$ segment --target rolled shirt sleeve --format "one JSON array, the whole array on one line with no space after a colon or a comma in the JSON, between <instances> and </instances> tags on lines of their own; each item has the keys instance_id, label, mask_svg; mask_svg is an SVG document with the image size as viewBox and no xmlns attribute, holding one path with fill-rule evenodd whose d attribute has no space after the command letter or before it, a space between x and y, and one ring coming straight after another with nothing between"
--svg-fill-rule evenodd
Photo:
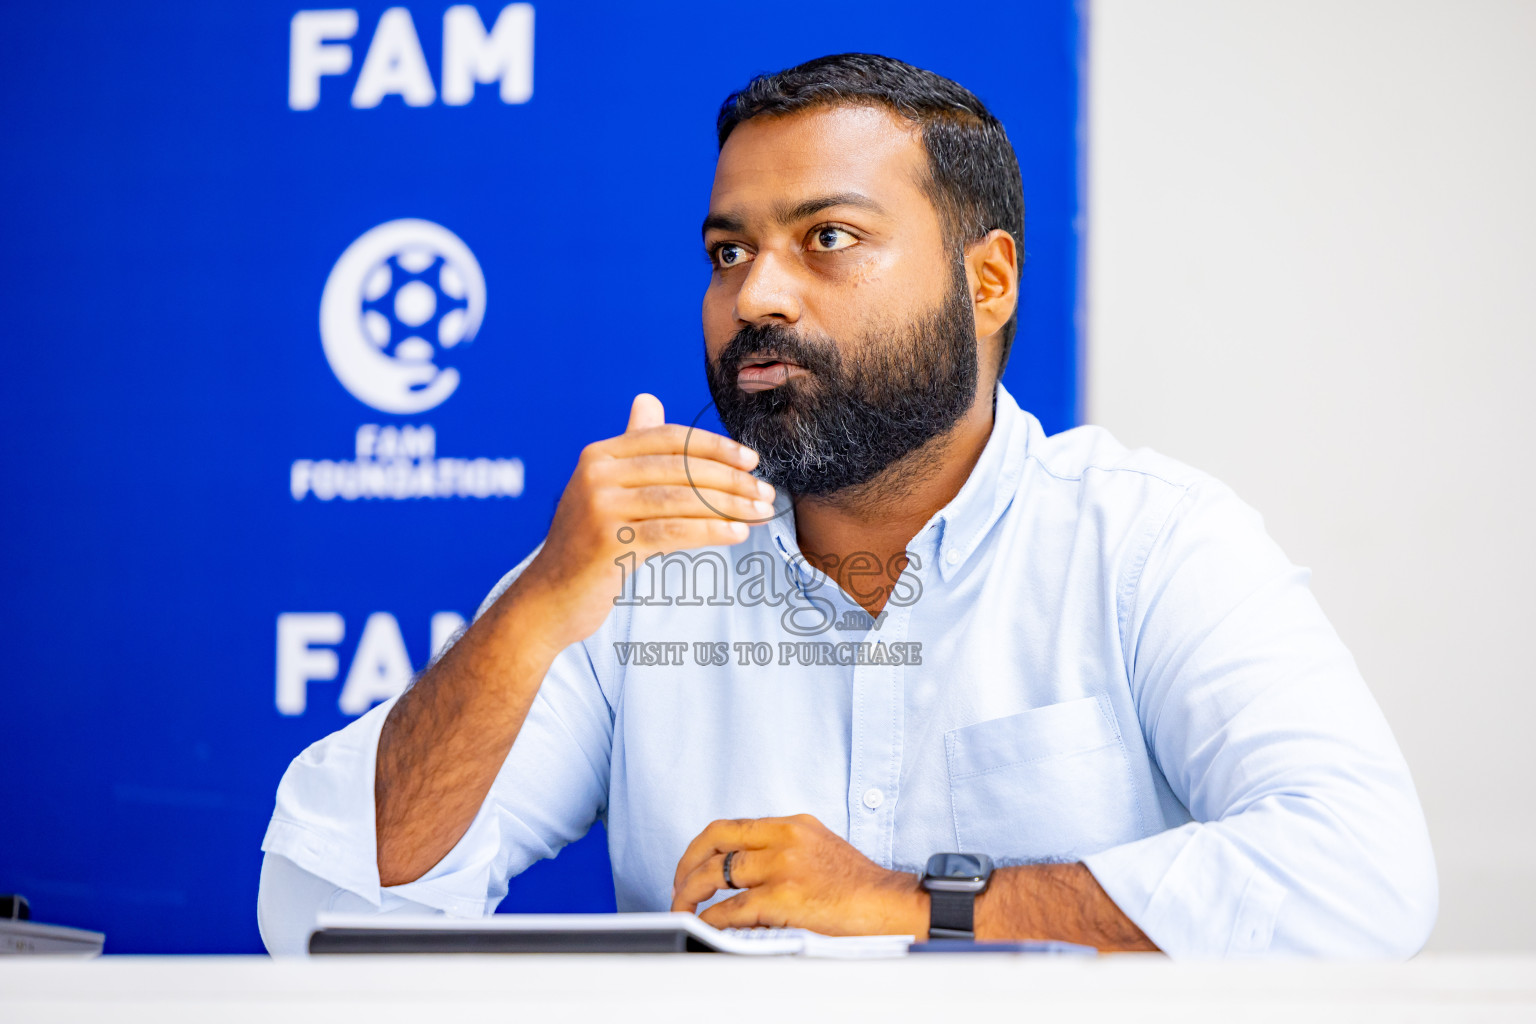
<instances>
[{"instance_id":1,"label":"rolled shirt sleeve","mask_svg":"<svg viewBox=\"0 0 1536 1024\"><path fill-rule=\"evenodd\" d=\"M382 703L343 729L313 744L291 763L278 788L275 809L261 847L266 854L289 862L264 875L258 910L263 921L311 921L344 893L349 907L386 913L406 907L460 917L476 917L491 913L506 894L509 878L585 834L605 809L613 725L612 710L598 682L585 645L578 642L558 654L489 793L463 837L436 865L412 883L381 887L377 865L374 783L379 734L395 700ZM481 607L477 619L531 561L532 555L500 581ZM329 883L336 891L323 893L303 875Z\"/></svg>"},{"instance_id":2,"label":"rolled shirt sleeve","mask_svg":"<svg viewBox=\"0 0 1536 1024\"><path fill-rule=\"evenodd\" d=\"M1273 952L1311 955L1407 957L1423 946L1439 904L1435 867L1422 811L1404 758L1354 662L1308 589L1308 571L1293 567L1264 532L1260 518L1223 486L1207 480L1190 487L1162 526L1142 565L1131 567L1119 616L1132 694L1149 748L1172 789L1195 820L1186 825L1085 857L1084 862L1111 898L1160 948L1175 956L1222 956Z\"/></svg>"}]
</instances>

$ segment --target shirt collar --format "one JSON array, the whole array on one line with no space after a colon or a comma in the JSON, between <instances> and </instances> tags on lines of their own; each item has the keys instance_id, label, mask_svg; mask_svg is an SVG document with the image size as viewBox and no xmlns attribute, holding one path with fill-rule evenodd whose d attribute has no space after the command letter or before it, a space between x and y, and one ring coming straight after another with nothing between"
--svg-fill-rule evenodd
<instances>
[{"instance_id":1,"label":"shirt collar","mask_svg":"<svg viewBox=\"0 0 1536 1024\"><path fill-rule=\"evenodd\" d=\"M1022 410L1002 383L997 384L993 429L979 459L959 492L920 529L912 544L921 544L927 531L937 528L937 571L946 582L957 574L980 545L986 534L1007 509L1016 493L1031 441L1042 429L1034 417ZM797 538L794 514L788 495L778 495L775 508L781 513L767 524L771 547L805 578L816 571L805 562Z\"/></svg>"},{"instance_id":2,"label":"shirt collar","mask_svg":"<svg viewBox=\"0 0 1536 1024\"><path fill-rule=\"evenodd\" d=\"M993 429L981 455L965 483L950 503L938 511L924 528L938 527L940 534L937 547L938 571L946 582L957 574L980 546L985 536L1007 509L1016 493L1033 433L1041 429L1034 417L1022 410L999 381L996 394Z\"/></svg>"}]
</instances>

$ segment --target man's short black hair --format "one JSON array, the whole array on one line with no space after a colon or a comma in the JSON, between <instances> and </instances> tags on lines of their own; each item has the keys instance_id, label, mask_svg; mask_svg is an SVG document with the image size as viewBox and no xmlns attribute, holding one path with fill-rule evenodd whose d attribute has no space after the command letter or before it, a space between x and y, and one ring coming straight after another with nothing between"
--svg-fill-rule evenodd
<instances>
[{"instance_id":1,"label":"man's short black hair","mask_svg":"<svg viewBox=\"0 0 1536 1024\"><path fill-rule=\"evenodd\" d=\"M720 148L738 125L757 116L787 114L823 106L876 105L890 109L920 127L931 175L925 187L940 215L948 246L963 247L999 228L1013 235L1020 264L1023 257L1024 202L1018 161L1002 125L976 96L954 81L896 59L872 54L850 53L818 58L773 74L759 75L723 102L716 122ZM1017 310L1002 330L999 375L1006 364L1017 324Z\"/></svg>"}]
</instances>

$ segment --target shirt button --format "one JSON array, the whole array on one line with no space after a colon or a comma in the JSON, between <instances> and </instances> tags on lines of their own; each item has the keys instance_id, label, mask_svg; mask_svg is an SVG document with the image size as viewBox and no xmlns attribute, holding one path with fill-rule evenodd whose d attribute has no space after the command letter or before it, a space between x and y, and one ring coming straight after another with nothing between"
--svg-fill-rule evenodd
<instances>
[{"instance_id":1,"label":"shirt button","mask_svg":"<svg viewBox=\"0 0 1536 1024\"><path fill-rule=\"evenodd\" d=\"M865 806L872 810L879 808L882 805L884 798L882 791L877 788L869 788L863 795L863 802Z\"/></svg>"},{"instance_id":2,"label":"shirt button","mask_svg":"<svg viewBox=\"0 0 1536 1024\"><path fill-rule=\"evenodd\" d=\"M956 564L960 559L959 552L951 548L944 556L944 560L947 564L952 565Z\"/></svg>"}]
</instances>

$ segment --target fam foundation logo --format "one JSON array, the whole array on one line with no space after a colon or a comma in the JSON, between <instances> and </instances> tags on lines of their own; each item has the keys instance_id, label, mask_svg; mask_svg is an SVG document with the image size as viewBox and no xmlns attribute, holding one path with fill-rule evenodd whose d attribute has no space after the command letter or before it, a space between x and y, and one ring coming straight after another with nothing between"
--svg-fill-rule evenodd
<instances>
[{"instance_id":1,"label":"fam foundation logo","mask_svg":"<svg viewBox=\"0 0 1536 1024\"><path fill-rule=\"evenodd\" d=\"M356 399L379 413L408 417L435 409L457 392L462 379L456 356L476 338L487 309L487 285L480 264L468 246L448 228L422 219L397 219L373 227L347 246L332 268L322 290L319 317L320 339L326 360L339 383ZM519 497L524 490L524 465L520 457L439 457L437 432L430 423L364 423L352 434L352 458L293 460L288 477L293 500L330 500Z\"/></svg>"}]
</instances>

